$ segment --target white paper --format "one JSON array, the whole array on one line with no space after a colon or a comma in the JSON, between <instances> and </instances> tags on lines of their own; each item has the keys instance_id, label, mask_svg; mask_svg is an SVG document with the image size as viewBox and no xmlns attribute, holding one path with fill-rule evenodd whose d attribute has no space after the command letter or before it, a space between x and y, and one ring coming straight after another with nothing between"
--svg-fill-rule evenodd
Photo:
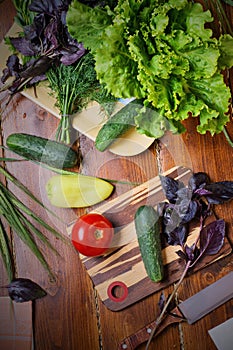
<instances>
[{"instance_id":1,"label":"white paper","mask_svg":"<svg viewBox=\"0 0 233 350\"><path fill-rule=\"evenodd\" d=\"M216 346L218 350L232 350L233 348L233 318L231 318L223 323L209 330L208 332Z\"/></svg>"}]
</instances>

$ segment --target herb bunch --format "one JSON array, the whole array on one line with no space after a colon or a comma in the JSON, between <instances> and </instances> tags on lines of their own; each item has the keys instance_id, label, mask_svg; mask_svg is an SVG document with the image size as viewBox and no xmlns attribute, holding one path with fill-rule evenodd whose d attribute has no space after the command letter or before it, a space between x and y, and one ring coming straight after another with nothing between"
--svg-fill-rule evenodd
<instances>
[{"instance_id":1,"label":"herb bunch","mask_svg":"<svg viewBox=\"0 0 233 350\"><path fill-rule=\"evenodd\" d=\"M31 250L35 256L50 275L53 279L54 277L53 273L35 239L33 235L35 235L39 241L49 248L53 253L58 254L57 252L45 235L39 230L35 224L38 224L57 238L65 242L67 241L62 235L42 219L28 207L24 204L0 181L0 251L4 265L6 269L9 280L12 281L15 276L15 269L13 255L13 249L10 238L4 228L3 217L9 225L11 229L15 231L18 236ZM0 166L0 173L5 176L7 180L14 184L35 202L51 213L52 215L56 215L47 208L18 180L5 169ZM33 221L29 220L30 217Z\"/></svg>"},{"instance_id":2,"label":"herb bunch","mask_svg":"<svg viewBox=\"0 0 233 350\"><path fill-rule=\"evenodd\" d=\"M112 114L113 107L113 103L116 99L112 95L108 93L106 88L97 80L96 73L94 67L94 59L92 53L86 53L75 63L71 65L53 64L46 74L52 92L56 97L56 104L59 109L61 115L61 119L56 132L56 140L69 144L70 143L70 139L71 117L75 112L80 111L87 106L88 102L95 100L100 104L108 115Z\"/></svg>"},{"instance_id":3,"label":"herb bunch","mask_svg":"<svg viewBox=\"0 0 233 350\"><path fill-rule=\"evenodd\" d=\"M167 244L177 246L181 248L176 252L178 256L184 260L185 266L182 274L173 291L167 300L160 300L160 306L161 312L156 321L156 326L153 330L147 343L146 349L148 349L150 343L159 325L167 314L170 304L174 302L174 298L176 293L187 273L205 255L213 255L218 253L224 244L225 232L226 228L225 221L221 219L215 219L213 208L213 205L222 204L233 199L233 181L211 182L209 176L203 172L199 172L192 175L189 180L187 188L181 181L165 176L160 176L162 187L168 201L158 204L158 212L161 219L162 227L162 232L166 238ZM199 221L199 233L194 243L190 247L187 243L190 225L197 220ZM207 224L207 220L210 216L214 217L213 221Z\"/></svg>"},{"instance_id":4,"label":"herb bunch","mask_svg":"<svg viewBox=\"0 0 233 350\"><path fill-rule=\"evenodd\" d=\"M6 83L9 77L14 77L13 83L9 85L7 83L3 89L6 88L13 94L21 90L25 87L30 87L43 80L48 79L52 92L56 97L56 105L58 106L61 117L56 134L57 141L63 142L69 144L70 142L71 115L75 112L85 107L89 101L94 100L98 102L104 109L107 115L110 115L113 109L113 103L116 99L111 96L107 91L104 85L98 82L94 66L94 59L90 53L76 39L72 38L68 31L66 23L66 14L71 1L69 0L53 0L49 2L43 2L36 0L27 0L27 6L19 0L15 0L15 6L17 11L16 22L20 24L23 29L23 33L15 38L7 38L7 43L13 47L15 53L9 56L7 63L7 67L3 70L2 82Z\"/></svg>"},{"instance_id":5,"label":"herb bunch","mask_svg":"<svg viewBox=\"0 0 233 350\"><path fill-rule=\"evenodd\" d=\"M17 14L16 18L28 18L30 19L20 20L20 24L23 25L23 34L16 37L9 37L7 41L12 45L16 53L9 56L7 62L7 66L3 71L2 82L5 83L9 77L14 77L14 81L10 86L6 85L9 91L13 94L21 90L25 87L31 86L38 82L46 79L45 74L53 62L60 62L66 66L75 62L84 55L85 51L84 46L71 37L67 29L66 22L66 14L71 0L54 0L47 2L42 2L38 0L33 0L26 10L25 5L17 6ZM31 19L33 23L26 25L24 22ZM23 58L26 63L21 63L19 58Z\"/></svg>"},{"instance_id":6,"label":"herb bunch","mask_svg":"<svg viewBox=\"0 0 233 350\"><path fill-rule=\"evenodd\" d=\"M212 136L223 131L225 126L229 122L231 90L225 83L222 71L233 66L233 56L232 52L233 38L230 34L224 34L216 38L209 25L214 19L210 10L205 11L200 3L186 0L172 1L146 0L138 1L134 0L130 1L119 0L116 6L111 10L107 5L103 7L97 6L93 8L78 1L74 0L69 7L67 14L67 22L69 31L73 37L82 42L84 46L94 54L97 76L101 83L105 83L109 92L119 98L143 98L145 106L153 109L157 112L148 118L144 113L135 117L135 122L138 132L158 139L167 129L177 133L184 132L183 121L191 116L199 118L198 133L203 134L209 132Z\"/></svg>"}]
</instances>

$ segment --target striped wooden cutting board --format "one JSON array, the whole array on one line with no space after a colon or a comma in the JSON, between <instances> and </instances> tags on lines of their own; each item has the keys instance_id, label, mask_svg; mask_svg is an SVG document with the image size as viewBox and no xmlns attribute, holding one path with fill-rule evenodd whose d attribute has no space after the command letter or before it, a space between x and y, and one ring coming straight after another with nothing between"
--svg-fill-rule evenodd
<instances>
[{"instance_id":1,"label":"striped wooden cutting board","mask_svg":"<svg viewBox=\"0 0 233 350\"><path fill-rule=\"evenodd\" d=\"M82 261L97 290L100 297L104 304L112 311L118 311L142 299L151 294L164 288L178 280L182 273L184 268L184 264L183 260L179 258L176 252L179 248L178 246L169 246L164 243L163 248L163 262L165 269L165 276L162 282L156 283L152 282L147 276L141 257L134 226L134 215L137 208L144 204L156 206L159 202L164 201L165 197L160 182L159 176L157 176L110 201L98 207L95 211L104 215L112 222L115 229L115 236L112 245L112 249L107 255L100 257L87 257L80 255ZM227 239L225 239L225 244L219 253L213 256L209 256L202 259L192 271L195 271L227 255L231 252L231 247ZM186 184L192 173L189 169L182 167L175 167L163 174L179 180ZM193 227L189 236L188 240L189 246L194 242L199 232L198 227ZM71 223L68 227L68 233L70 234L74 223Z\"/></svg>"}]
</instances>

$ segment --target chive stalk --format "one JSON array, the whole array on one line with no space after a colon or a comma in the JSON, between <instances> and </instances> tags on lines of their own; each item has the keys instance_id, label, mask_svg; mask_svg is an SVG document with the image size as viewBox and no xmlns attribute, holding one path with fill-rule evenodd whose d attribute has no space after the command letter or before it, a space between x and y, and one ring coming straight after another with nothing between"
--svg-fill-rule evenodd
<instances>
[{"instance_id":1,"label":"chive stalk","mask_svg":"<svg viewBox=\"0 0 233 350\"><path fill-rule=\"evenodd\" d=\"M43 245L49 248L54 253L58 254L57 250L53 247L51 243L41 230L36 227L34 223L38 224L51 233L57 238L65 242L69 242L62 235L37 215L28 207L19 200L4 184L0 182L0 253L10 282L15 277L14 274L15 270L11 244L10 239L4 229L2 218L4 218L10 227L18 236L30 249L52 278L54 278L54 275L49 265L40 248L36 242L34 236L35 235ZM0 166L0 173L4 175L6 179L14 184L38 204L47 209L25 186L5 169ZM30 217L34 222L33 224L29 219Z\"/></svg>"}]
</instances>

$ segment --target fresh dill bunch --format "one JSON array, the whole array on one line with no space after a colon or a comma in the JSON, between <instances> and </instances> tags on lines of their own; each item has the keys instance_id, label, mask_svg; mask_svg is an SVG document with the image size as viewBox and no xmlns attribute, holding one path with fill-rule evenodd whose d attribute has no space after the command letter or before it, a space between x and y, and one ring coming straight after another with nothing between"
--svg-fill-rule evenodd
<instances>
[{"instance_id":1,"label":"fresh dill bunch","mask_svg":"<svg viewBox=\"0 0 233 350\"><path fill-rule=\"evenodd\" d=\"M78 60L75 64L67 66L61 63L52 65L46 74L51 89L56 98L56 105L59 109L61 118L56 134L56 140L69 144L70 143L71 115L85 108L89 102L94 100L100 104L107 114L110 114L113 109L113 102L117 100L111 95L107 91L103 85L101 85L97 78L94 63L94 59L92 53L87 53Z\"/></svg>"}]
</instances>

